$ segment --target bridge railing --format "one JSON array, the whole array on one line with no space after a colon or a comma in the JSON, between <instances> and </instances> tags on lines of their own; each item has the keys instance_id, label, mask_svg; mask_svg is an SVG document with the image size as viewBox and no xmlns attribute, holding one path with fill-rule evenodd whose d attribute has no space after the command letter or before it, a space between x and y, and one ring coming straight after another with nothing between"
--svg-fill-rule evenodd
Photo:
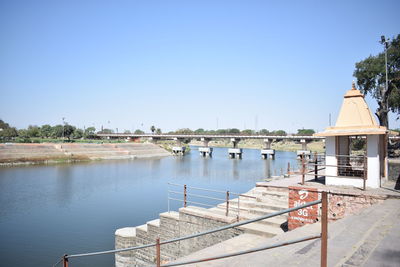
<instances>
[{"instance_id":1,"label":"bridge railing","mask_svg":"<svg viewBox=\"0 0 400 267\"><path fill-rule=\"evenodd\" d=\"M240 133L236 134L200 134L196 133L184 134L171 134L167 133L157 134L147 133L143 134L125 133L97 133L96 135L100 137L136 137L138 138L143 137L148 138L152 137L157 138L203 138L201 137L208 138L231 138L254 139L290 139L299 140L303 139L312 140L321 140L325 139L324 137L314 136L287 135L272 135L252 134L252 135Z\"/></svg>"},{"instance_id":2,"label":"bridge railing","mask_svg":"<svg viewBox=\"0 0 400 267\"><path fill-rule=\"evenodd\" d=\"M253 219L235 223L210 230L186 236L168 240L161 241L158 237L155 243L140 246L118 249L88 253L69 255L65 254L53 267L57 266L61 261L64 267L69 267L69 260L73 258L94 256L108 254L113 254L126 251L130 251L142 249L150 247L156 247L156 253L155 262L157 267L165 267L185 265L190 264L209 261L242 255L279 247L285 246L319 238L321 239L320 264L323 267L327 267L327 254L328 222L328 201L327 192L322 192L322 196L320 200L312 201L296 207L276 212ZM317 204L322 204L321 219L321 232L316 235L308 236L292 240L246 250L244 250L232 253L221 254L213 257L177 262L173 263L161 264L161 246L167 244L189 239L217 232L237 227L251 223L267 219L287 213L297 210L306 208Z\"/></svg>"}]
</instances>

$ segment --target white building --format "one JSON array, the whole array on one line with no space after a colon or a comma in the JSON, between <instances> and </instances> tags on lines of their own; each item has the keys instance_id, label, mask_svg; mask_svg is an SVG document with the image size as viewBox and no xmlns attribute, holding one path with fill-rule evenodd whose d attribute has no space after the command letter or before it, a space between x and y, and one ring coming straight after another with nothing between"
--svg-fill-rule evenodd
<instances>
[{"instance_id":1,"label":"white building","mask_svg":"<svg viewBox=\"0 0 400 267\"><path fill-rule=\"evenodd\" d=\"M329 127L323 132L315 134L317 136L325 136L326 154L326 185L348 185L358 187L367 187L376 188L380 187L382 179L387 179L387 145L388 131L386 127L379 126L365 101L362 93L356 89L353 83L352 89L345 94L342 106L335 127ZM360 155L354 155L351 151L351 141L357 139L367 140L364 153Z\"/></svg>"}]
</instances>

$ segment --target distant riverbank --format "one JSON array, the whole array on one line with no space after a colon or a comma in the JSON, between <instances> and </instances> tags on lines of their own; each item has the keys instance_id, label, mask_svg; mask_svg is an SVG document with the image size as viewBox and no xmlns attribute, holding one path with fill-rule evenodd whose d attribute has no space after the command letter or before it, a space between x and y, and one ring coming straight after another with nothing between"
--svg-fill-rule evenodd
<instances>
[{"instance_id":1,"label":"distant riverbank","mask_svg":"<svg viewBox=\"0 0 400 267\"><path fill-rule=\"evenodd\" d=\"M71 162L98 160L123 159L130 159L156 157L161 157L170 155L170 153L164 149L156 145L149 143L111 143L101 144L79 143L60 143L56 144L52 143L28 144L19 144L9 143L7 144L0 144L0 165L4 166L30 164L45 164Z\"/></svg>"}]
</instances>

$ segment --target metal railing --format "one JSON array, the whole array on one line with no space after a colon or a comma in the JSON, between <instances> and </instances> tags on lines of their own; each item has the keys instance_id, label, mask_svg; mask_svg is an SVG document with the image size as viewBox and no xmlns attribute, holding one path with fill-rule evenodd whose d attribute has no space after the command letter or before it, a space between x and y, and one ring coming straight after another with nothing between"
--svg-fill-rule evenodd
<instances>
[{"instance_id":1,"label":"metal railing","mask_svg":"<svg viewBox=\"0 0 400 267\"><path fill-rule=\"evenodd\" d=\"M210 200L215 201L222 201L225 205L225 216L228 216L231 210L234 211L236 210L236 218L238 222L240 219L240 197L256 199L257 197L228 191L226 191L211 189L202 188L198 187L188 186L186 184L182 184L168 183L169 186L179 187L184 190L181 192L172 190L168 190L168 212L170 212L170 200L175 201L182 202L185 209L188 204L193 204L201 206L210 207L219 207L216 205L212 205L208 203L204 203L196 201L190 200L189 201L189 197L193 197L197 198ZM192 193L188 193L188 189L199 191L211 193L224 194L224 198L220 197L220 198L212 196L198 194ZM230 199L231 195L237 196L237 203L236 208L229 204L234 199ZM170 195L176 196L174 195L179 195L183 197L182 199L175 198ZM220 204L219 202L214 204Z\"/></svg>"},{"instance_id":2,"label":"metal railing","mask_svg":"<svg viewBox=\"0 0 400 267\"><path fill-rule=\"evenodd\" d=\"M303 155L302 160L302 165L301 170L302 180L301 184L305 184L305 176L309 175L313 175L316 182L320 174L318 172L322 170L326 169L326 167L333 167L337 168L337 175L332 175L322 174L320 175L325 177L346 178L356 178L363 179L363 190L367 189L366 188L367 172L367 157L363 155L359 156L351 155L335 155L337 160L337 164L328 164L319 161L318 157L314 157L307 161Z\"/></svg>"},{"instance_id":3,"label":"metal railing","mask_svg":"<svg viewBox=\"0 0 400 267\"><path fill-rule=\"evenodd\" d=\"M158 237L155 243L140 246L96 252L70 255L65 254L54 266L55 266L62 262L64 267L68 267L69 263L69 259L73 258L84 257L108 254L113 254L126 251L131 251L156 246L156 258L155 262L157 267L163 267L176 266L195 263L203 262L236 256L260 251L298 243L320 238L321 240L321 260L320 262L322 267L327 267L327 249L328 227L328 201L327 192L321 192L322 197L320 200L312 201L296 207L276 212L253 219L235 223L210 230L186 236L168 240L162 241ZM225 230L274 217L297 210L309 207L317 204L322 204L321 221L321 233L317 235L309 236L285 242L282 242L271 245L241 251L233 253L223 254L210 258L205 258L180 262L165 264L161 265L161 245L172 243L197 237Z\"/></svg>"}]
</instances>

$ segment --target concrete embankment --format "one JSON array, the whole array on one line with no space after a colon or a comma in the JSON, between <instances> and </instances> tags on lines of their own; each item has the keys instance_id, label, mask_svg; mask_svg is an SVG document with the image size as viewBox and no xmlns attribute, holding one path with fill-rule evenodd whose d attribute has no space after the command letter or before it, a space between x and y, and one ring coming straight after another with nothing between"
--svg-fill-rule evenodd
<instances>
[{"instance_id":1,"label":"concrete embankment","mask_svg":"<svg viewBox=\"0 0 400 267\"><path fill-rule=\"evenodd\" d=\"M351 187L324 186L313 178L307 179L305 185L300 185L301 176L294 175L289 178L280 179L269 182L258 182L255 188L242 195L239 203L239 198L230 199L229 204L223 203L211 208L203 208L192 206L183 207L176 211L161 213L159 218L139 226L118 229L115 233L115 248L119 249L155 243L157 238L164 241L217 228L238 222L252 219L289 208L296 207L297 203L314 201L321 198L321 192L327 192L328 202L327 208L329 225L329 253L328 260L330 266L363 266L347 264L353 260L364 263L373 251L373 249L358 259L358 254L369 248L369 242L361 243L364 238L374 238L374 235L363 235L377 231L379 235L386 234L382 238L390 239L388 243L382 243L382 250L386 250L394 242L398 242L398 234L388 234L387 229L382 227L390 219L390 227L396 231L399 227L398 221L400 192L383 188L363 190ZM160 254L162 263L184 262L187 260L211 258L224 254L292 240L320 233L322 227L318 224L321 220L320 206L277 216L271 218L209 234L162 245ZM228 259L195 264L199 266L319 266L319 249L318 240L281 248ZM156 247L120 252L115 255L115 267L141 266L155 264ZM391 210L396 213L394 217L390 217ZM374 224L378 217L380 224ZM261 253L270 253L261 257ZM396 262L396 258L387 262ZM301 265L295 262L301 259ZM391 255L396 254L390 251Z\"/></svg>"},{"instance_id":2,"label":"concrete embankment","mask_svg":"<svg viewBox=\"0 0 400 267\"><path fill-rule=\"evenodd\" d=\"M254 188L245 194L247 197L240 199L240 206L238 198L230 199L230 204L229 213L226 215L226 207L224 203L211 208L203 208L192 206L180 208L178 212L174 211L161 213L159 219L153 220L139 226L122 228L115 231L115 245L116 249L138 246L154 243L157 237L163 240L167 240L213 229L240 221L251 219L256 217L287 208L288 196L288 190L272 188L261 187L259 188ZM256 222L250 225L246 225L207 235L196 237L192 239L168 244L162 246L161 255L162 262L167 262L185 256L223 241L228 240L242 234L249 234L266 238L272 237L283 233L282 225L286 222L287 216L283 215L266 221ZM155 263L155 247L145 248L146 249L122 252L115 255L116 267L141 266L150 265Z\"/></svg>"},{"instance_id":3,"label":"concrete embankment","mask_svg":"<svg viewBox=\"0 0 400 267\"><path fill-rule=\"evenodd\" d=\"M111 159L129 159L155 157L161 157L171 155L166 150L156 145L148 143L143 144L139 143L86 144L75 143L73 144L65 143L61 144L43 143L41 144L0 144L0 165L36 164L45 163L68 162Z\"/></svg>"}]
</instances>

